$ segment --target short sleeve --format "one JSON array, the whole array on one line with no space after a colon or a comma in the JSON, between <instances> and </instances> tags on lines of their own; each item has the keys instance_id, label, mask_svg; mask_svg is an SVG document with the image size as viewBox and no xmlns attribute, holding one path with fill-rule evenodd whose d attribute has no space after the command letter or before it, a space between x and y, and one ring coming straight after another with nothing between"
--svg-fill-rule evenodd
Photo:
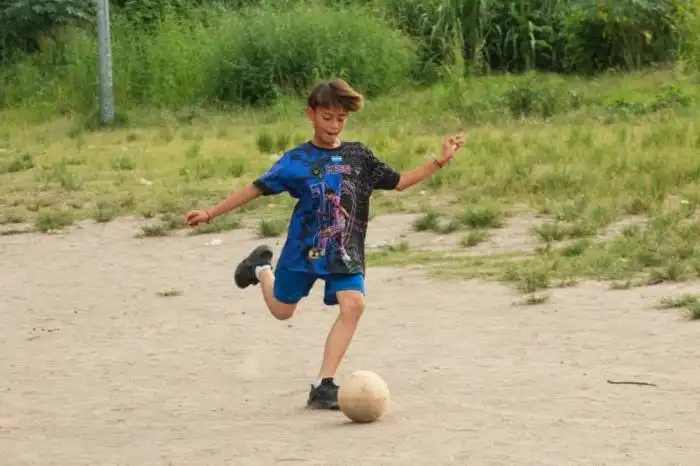
<instances>
[{"instance_id":1,"label":"short sleeve","mask_svg":"<svg viewBox=\"0 0 700 466\"><path fill-rule=\"evenodd\" d=\"M394 190L398 186L400 179L400 173L383 161L378 158L370 149L365 147L368 178L369 184L371 189L388 190Z\"/></svg>"},{"instance_id":2,"label":"short sleeve","mask_svg":"<svg viewBox=\"0 0 700 466\"><path fill-rule=\"evenodd\" d=\"M287 178L286 174L288 170L286 169L288 157L284 155L271 167L262 175L253 182L254 186L255 186L262 191L263 195L274 195L279 194L287 190Z\"/></svg>"}]
</instances>

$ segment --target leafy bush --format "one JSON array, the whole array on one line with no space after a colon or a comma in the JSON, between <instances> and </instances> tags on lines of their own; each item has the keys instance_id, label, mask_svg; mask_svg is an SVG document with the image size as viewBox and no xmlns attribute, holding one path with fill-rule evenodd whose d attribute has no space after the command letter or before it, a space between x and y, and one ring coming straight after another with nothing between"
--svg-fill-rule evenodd
<instances>
[{"instance_id":1,"label":"leafy bush","mask_svg":"<svg viewBox=\"0 0 700 466\"><path fill-rule=\"evenodd\" d=\"M147 28L140 28L131 20L115 14L112 25L112 46L113 74L117 104L122 110L136 106L175 107L221 101L239 104L265 104L273 102L281 93L304 93L316 80L335 75L343 76L368 95L381 94L406 83L410 69L417 59L410 40L366 11L354 8L341 10L325 7L297 6L285 12L269 8L258 8L237 12L207 8L190 11L186 20L175 12L168 13ZM41 112L84 112L97 107L96 32L74 29L65 34L61 42L29 56L21 63L5 71L4 81L9 84L0 88L0 106L28 105Z\"/></svg>"},{"instance_id":2,"label":"leafy bush","mask_svg":"<svg viewBox=\"0 0 700 466\"><path fill-rule=\"evenodd\" d=\"M282 13L272 8L255 9L235 17L222 33L221 41L223 45L212 71L216 73L216 97L223 101L254 104L273 102L280 94L305 92L314 81L336 75L346 78L365 93L372 95L383 93L407 82L408 75L416 60L413 44L399 32L391 29L365 10L355 7L340 10L323 7L298 6Z\"/></svg>"},{"instance_id":3,"label":"leafy bush","mask_svg":"<svg viewBox=\"0 0 700 466\"><path fill-rule=\"evenodd\" d=\"M90 24L95 16L93 2L88 0L0 0L0 64L9 63L18 52L34 52L39 50L41 36L52 35L61 26L76 24L83 25Z\"/></svg>"},{"instance_id":4,"label":"leafy bush","mask_svg":"<svg viewBox=\"0 0 700 466\"><path fill-rule=\"evenodd\" d=\"M455 57L455 42L460 47L463 57L475 64L484 64L490 70L518 72L534 69L583 73L590 73L612 68L634 69L653 63L673 60L685 29L687 0L619 0L602 2L598 0L519 0L512 2L493 0L377 0L388 18L399 28L418 40L420 52L427 68L451 64Z\"/></svg>"},{"instance_id":5,"label":"leafy bush","mask_svg":"<svg viewBox=\"0 0 700 466\"><path fill-rule=\"evenodd\" d=\"M112 0L112 36L116 101L121 109L137 106L175 107L221 101L243 104L269 104L285 93L300 94L318 79L336 75L345 77L368 95L377 95L414 81L425 85L449 74L532 71L589 74L609 69L632 69L679 59L680 53L691 66L700 67L698 0L516 0L512 2L482 0ZM0 108L15 105L30 106L40 111L69 112L96 108L97 93L96 38L92 0L0 0L0 62L12 65L0 67ZM513 115L550 115L565 102L539 90L518 89L503 98ZM451 103L466 115L478 111L459 101Z\"/></svg>"},{"instance_id":6,"label":"leafy bush","mask_svg":"<svg viewBox=\"0 0 700 466\"><path fill-rule=\"evenodd\" d=\"M615 0L615 2L601 2L594 0L575 0L561 13L561 43L564 50L563 60L556 68L588 74L612 68L621 69L637 69L654 63L673 61L676 57L676 52L683 30L683 19L678 10L679 0L644 1L634 0Z\"/></svg>"}]
</instances>

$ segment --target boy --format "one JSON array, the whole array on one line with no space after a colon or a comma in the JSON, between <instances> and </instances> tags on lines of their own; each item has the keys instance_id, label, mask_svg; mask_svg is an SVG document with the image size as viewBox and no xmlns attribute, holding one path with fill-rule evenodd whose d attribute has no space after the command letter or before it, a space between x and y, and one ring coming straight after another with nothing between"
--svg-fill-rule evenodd
<instances>
[{"instance_id":1,"label":"boy","mask_svg":"<svg viewBox=\"0 0 700 466\"><path fill-rule=\"evenodd\" d=\"M208 210L195 210L185 214L185 224L192 227L238 208L262 195L276 195L285 191L298 200L290 221L287 238L274 271L272 266L273 252L268 246L257 247L239 263L234 273L235 284L242 289L259 283L267 308L276 319L284 320L292 317L300 300L307 296L317 279L325 281L324 303L330 306L339 305L339 315L329 332L317 380L311 386L306 406L315 409L338 409L338 389L334 377L352 339L365 306L365 276L364 244L368 221L370 196L375 189L402 191L426 179L447 164L465 142L461 136L447 138L443 144L442 157L403 173L399 173L377 158L368 147L358 142L341 142L339 138L349 114L363 109L363 97L342 79L333 79L317 85L309 93L305 113L312 123L314 134L311 140L288 151L262 176Z\"/></svg>"}]
</instances>

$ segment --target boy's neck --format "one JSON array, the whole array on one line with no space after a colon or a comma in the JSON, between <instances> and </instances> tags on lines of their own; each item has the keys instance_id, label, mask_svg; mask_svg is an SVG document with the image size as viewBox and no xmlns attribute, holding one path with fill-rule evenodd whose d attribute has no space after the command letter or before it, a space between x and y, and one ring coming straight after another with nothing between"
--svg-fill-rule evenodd
<instances>
[{"instance_id":1,"label":"boy's neck","mask_svg":"<svg viewBox=\"0 0 700 466\"><path fill-rule=\"evenodd\" d=\"M338 138L335 139L334 143L330 145L321 141L315 134L311 141L311 143L315 146L326 149L335 149L341 146L341 140Z\"/></svg>"}]
</instances>

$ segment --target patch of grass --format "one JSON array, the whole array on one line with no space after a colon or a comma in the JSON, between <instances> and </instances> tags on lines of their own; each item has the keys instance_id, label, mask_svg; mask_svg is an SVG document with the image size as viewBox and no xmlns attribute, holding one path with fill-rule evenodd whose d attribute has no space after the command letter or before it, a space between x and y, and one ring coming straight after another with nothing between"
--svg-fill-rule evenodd
<instances>
[{"instance_id":1,"label":"patch of grass","mask_svg":"<svg viewBox=\"0 0 700 466\"><path fill-rule=\"evenodd\" d=\"M684 308L695 304L700 302L700 295L692 293L687 293L677 296L667 296L662 298L659 306L663 309L680 308Z\"/></svg>"},{"instance_id":2,"label":"patch of grass","mask_svg":"<svg viewBox=\"0 0 700 466\"><path fill-rule=\"evenodd\" d=\"M587 249L593 245L591 241L587 239L580 239L568 245L567 245L560 249L560 253L565 257L575 257L584 254Z\"/></svg>"},{"instance_id":3,"label":"patch of grass","mask_svg":"<svg viewBox=\"0 0 700 466\"><path fill-rule=\"evenodd\" d=\"M464 256L455 251L423 253L413 252L402 258L382 258L382 262L401 263L420 263L445 276L457 277L494 279L512 283L523 293L532 293L555 286L561 286L582 279L610 281L613 288L624 289L635 286L681 281L700 277L700 249L696 244L700 229L700 218L681 210L675 212L666 210L651 218L645 228L631 228L619 236L595 241L582 239L565 246L542 249L537 253L504 254L494 255L486 258Z\"/></svg>"},{"instance_id":4,"label":"patch of grass","mask_svg":"<svg viewBox=\"0 0 700 466\"><path fill-rule=\"evenodd\" d=\"M262 238L266 238L277 237L282 236L286 230L287 226L287 222L281 219L277 218L273 218L271 219L260 219L258 226L258 236Z\"/></svg>"},{"instance_id":5,"label":"patch of grass","mask_svg":"<svg viewBox=\"0 0 700 466\"><path fill-rule=\"evenodd\" d=\"M12 209L8 208L0 214L0 225L24 223L27 219L26 213L19 209Z\"/></svg>"},{"instance_id":6,"label":"patch of grass","mask_svg":"<svg viewBox=\"0 0 700 466\"><path fill-rule=\"evenodd\" d=\"M468 234L461 238L460 245L466 247L473 247L477 245L482 243L488 239L489 235L488 231L482 230L471 230Z\"/></svg>"},{"instance_id":7,"label":"patch of grass","mask_svg":"<svg viewBox=\"0 0 700 466\"><path fill-rule=\"evenodd\" d=\"M438 234L448 234L453 233L461 229L462 225L455 219L445 218L437 212L432 210L428 210L415 220L412 225L414 230L420 232L432 232Z\"/></svg>"},{"instance_id":8,"label":"patch of grass","mask_svg":"<svg viewBox=\"0 0 700 466\"><path fill-rule=\"evenodd\" d=\"M365 254L367 264L373 266L386 266L390 267L395 266L399 267L412 265L417 263L421 263L422 259L423 253L419 251L412 251L409 242L404 239L395 243L387 244L377 248L368 249Z\"/></svg>"},{"instance_id":9,"label":"patch of grass","mask_svg":"<svg viewBox=\"0 0 700 466\"><path fill-rule=\"evenodd\" d=\"M256 143L258 150L263 154L270 154L274 151L275 147L275 139L274 134L268 131L264 131L257 136Z\"/></svg>"},{"instance_id":10,"label":"patch of grass","mask_svg":"<svg viewBox=\"0 0 700 466\"><path fill-rule=\"evenodd\" d=\"M569 223L558 221L554 222L546 223L533 228L536 235L544 242L556 242L568 239L574 239L594 235L597 231L597 225L583 221Z\"/></svg>"},{"instance_id":11,"label":"patch of grass","mask_svg":"<svg viewBox=\"0 0 700 466\"><path fill-rule=\"evenodd\" d=\"M423 212L413 223L413 230L420 232L432 232L438 234L450 234L465 229L474 229L468 236L475 240L483 241L486 237L485 229L492 228L500 228L503 224L503 220L500 212L497 208L489 207L471 207L458 214L451 216L443 215L436 211L431 209Z\"/></svg>"},{"instance_id":12,"label":"patch of grass","mask_svg":"<svg viewBox=\"0 0 700 466\"><path fill-rule=\"evenodd\" d=\"M423 214L413 222L413 230L420 232L430 231L434 232L439 230L440 224L440 216L437 212L433 211L428 211Z\"/></svg>"},{"instance_id":13,"label":"patch of grass","mask_svg":"<svg viewBox=\"0 0 700 466\"><path fill-rule=\"evenodd\" d=\"M134 236L137 238L151 238L164 237L169 236L172 230L167 223L161 222L155 224L145 225L141 226L140 231Z\"/></svg>"},{"instance_id":14,"label":"patch of grass","mask_svg":"<svg viewBox=\"0 0 700 466\"><path fill-rule=\"evenodd\" d=\"M136 169L136 164L132 157L125 155L121 155L114 160L113 160L112 164L112 168L116 171L130 171ZM127 135L128 139L131 135ZM131 139L132 141L135 139Z\"/></svg>"},{"instance_id":15,"label":"patch of grass","mask_svg":"<svg viewBox=\"0 0 700 466\"><path fill-rule=\"evenodd\" d=\"M35 225L37 230L44 233L52 231L60 230L73 224L74 220L69 211L63 210L43 209L38 212L35 223Z\"/></svg>"},{"instance_id":16,"label":"patch of grass","mask_svg":"<svg viewBox=\"0 0 700 466\"><path fill-rule=\"evenodd\" d=\"M11 155L6 161L0 160L0 174L9 174L22 172L30 170L35 167L34 159L32 155L25 152Z\"/></svg>"},{"instance_id":17,"label":"patch of grass","mask_svg":"<svg viewBox=\"0 0 700 466\"><path fill-rule=\"evenodd\" d=\"M534 230L536 234L541 240L546 242L561 241L567 238L568 232L566 228L562 223L558 222L554 222L550 223L546 223L542 225L535 227Z\"/></svg>"},{"instance_id":18,"label":"patch of grass","mask_svg":"<svg viewBox=\"0 0 700 466\"><path fill-rule=\"evenodd\" d=\"M259 133L256 139L256 144L258 151L262 154L272 154L276 152L280 154L289 149L293 142L292 135L288 132L280 131L282 132L275 133L269 130L264 130ZM303 141L294 141L294 143L300 143ZM301 140L306 138L297 138Z\"/></svg>"},{"instance_id":19,"label":"patch of grass","mask_svg":"<svg viewBox=\"0 0 700 466\"><path fill-rule=\"evenodd\" d=\"M218 217L208 224L201 224L191 231L189 235L198 235L220 233L241 228L243 224L241 218L235 215L229 214L229 215Z\"/></svg>"},{"instance_id":20,"label":"patch of grass","mask_svg":"<svg viewBox=\"0 0 700 466\"><path fill-rule=\"evenodd\" d=\"M166 228L171 231L183 229L185 227L183 219L179 214L167 212L161 216L161 223L165 229Z\"/></svg>"},{"instance_id":21,"label":"patch of grass","mask_svg":"<svg viewBox=\"0 0 700 466\"><path fill-rule=\"evenodd\" d=\"M455 219L452 219L440 224L437 233L442 234L450 234L460 230L462 226L459 221Z\"/></svg>"},{"instance_id":22,"label":"patch of grass","mask_svg":"<svg viewBox=\"0 0 700 466\"><path fill-rule=\"evenodd\" d=\"M83 181L80 176L78 171L72 166L66 163L65 159L61 159L60 161L47 168L43 167L36 174L37 181L42 184L46 188L57 187L65 191L78 191L82 189L84 185Z\"/></svg>"},{"instance_id":23,"label":"patch of grass","mask_svg":"<svg viewBox=\"0 0 700 466\"><path fill-rule=\"evenodd\" d=\"M409 251L410 251L410 245L408 241L404 240L402 240L395 244L391 244L386 247L386 251L390 253L401 253L401 252L405 253Z\"/></svg>"},{"instance_id":24,"label":"patch of grass","mask_svg":"<svg viewBox=\"0 0 700 466\"><path fill-rule=\"evenodd\" d=\"M94 217L95 222L100 223L106 223L112 221L118 214L117 208L109 202L103 201L97 201L94 206Z\"/></svg>"},{"instance_id":25,"label":"patch of grass","mask_svg":"<svg viewBox=\"0 0 700 466\"><path fill-rule=\"evenodd\" d=\"M659 306L663 309L682 309L686 310L691 320L700 320L700 295L696 294L686 293L679 296L662 298Z\"/></svg>"},{"instance_id":26,"label":"patch of grass","mask_svg":"<svg viewBox=\"0 0 700 466\"><path fill-rule=\"evenodd\" d=\"M543 269L533 269L522 269L515 273L506 271L506 275L511 281L516 279L516 286L522 293L533 293L539 290L550 288L551 278L547 271Z\"/></svg>"},{"instance_id":27,"label":"patch of grass","mask_svg":"<svg viewBox=\"0 0 700 466\"><path fill-rule=\"evenodd\" d=\"M486 229L499 228L503 226L503 213L498 207L486 205L477 205L465 208L457 217L458 221L465 226L472 229Z\"/></svg>"}]
</instances>

